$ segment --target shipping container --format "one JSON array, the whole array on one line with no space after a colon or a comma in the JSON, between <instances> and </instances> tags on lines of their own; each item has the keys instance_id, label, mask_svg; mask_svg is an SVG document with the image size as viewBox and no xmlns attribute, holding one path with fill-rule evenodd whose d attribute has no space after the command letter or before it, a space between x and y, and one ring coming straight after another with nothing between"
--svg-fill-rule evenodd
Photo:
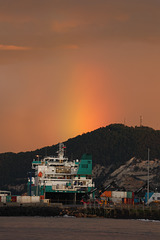
<instances>
[{"instance_id":1,"label":"shipping container","mask_svg":"<svg viewBox=\"0 0 160 240\"><path fill-rule=\"evenodd\" d=\"M127 198L133 199L132 198L132 192L127 192Z\"/></svg>"},{"instance_id":2,"label":"shipping container","mask_svg":"<svg viewBox=\"0 0 160 240\"><path fill-rule=\"evenodd\" d=\"M9 196L6 196L6 202L11 202L11 196L7 195Z\"/></svg>"},{"instance_id":3,"label":"shipping container","mask_svg":"<svg viewBox=\"0 0 160 240\"><path fill-rule=\"evenodd\" d=\"M31 196L30 201L32 203L36 203L40 202L40 196Z\"/></svg>"},{"instance_id":4,"label":"shipping container","mask_svg":"<svg viewBox=\"0 0 160 240\"><path fill-rule=\"evenodd\" d=\"M40 195L40 200L43 200L44 199L44 195Z\"/></svg>"},{"instance_id":5,"label":"shipping container","mask_svg":"<svg viewBox=\"0 0 160 240\"><path fill-rule=\"evenodd\" d=\"M21 196L21 200L20 203L31 203L31 196Z\"/></svg>"},{"instance_id":6,"label":"shipping container","mask_svg":"<svg viewBox=\"0 0 160 240\"><path fill-rule=\"evenodd\" d=\"M26 203L36 203L40 202L40 196L16 196L17 203L25 204Z\"/></svg>"},{"instance_id":7,"label":"shipping container","mask_svg":"<svg viewBox=\"0 0 160 240\"><path fill-rule=\"evenodd\" d=\"M120 191L112 191L112 198L122 198L120 199L125 198L126 198L126 192Z\"/></svg>"},{"instance_id":8,"label":"shipping container","mask_svg":"<svg viewBox=\"0 0 160 240\"><path fill-rule=\"evenodd\" d=\"M16 198L17 202L17 203L21 203L21 196L17 196L17 200Z\"/></svg>"},{"instance_id":9,"label":"shipping container","mask_svg":"<svg viewBox=\"0 0 160 240\"><path fill-rule=\"evenodd\" d=\"M111 191L106 191L102 193L101 196L102 197L111 197L112 193Z\"/></svg>"},{"instance_id":10,"label":"shipping container","mask_svg":"<svg viewBox=\"0 0 160 240\"><path fill-rule=\"evenodd\" d=\"M17 196L11 196L11 201L13 202L17 202Z\"/></svg>"},{"instance_id":11,"label":"shipping container","mask_svg":"<svg viewBox=\"0 0 160 240\"><path fill-rule=\"evenodd\" d=\"M2 203L6 203L6 196L1 196L1 201Z\"/></svg>"},{"instance_id":12,"label":"shipping container","mask_svg":"<svg viewBox=\"0 0 160 240\"><path fill-rule=\"evenodd\" d=\"M44 204L45 203L49 203L50 201L50 199L43 199Z\"/></svg>"},{"instance_id":13,"label":"shipping container","mask_svg":"<svg viewBox=\"0 0 160 240\"><path fill-rule=\"evenodd\" d=\"M139 204L140 203L140 199L138 198L134 198L134 202L135 204Z\"/></svg>"},{"instance_id":14,"label":"shipping container","mask_svg":"<svg viewBox=\"0 0 160 240\"><path fill-rule=\"evenodd\" d=\"M124 198L123 200L122 198L122 203L127 204L133 204L134 202L134 200L129 198Z\"/></svg>"}]
</instances>

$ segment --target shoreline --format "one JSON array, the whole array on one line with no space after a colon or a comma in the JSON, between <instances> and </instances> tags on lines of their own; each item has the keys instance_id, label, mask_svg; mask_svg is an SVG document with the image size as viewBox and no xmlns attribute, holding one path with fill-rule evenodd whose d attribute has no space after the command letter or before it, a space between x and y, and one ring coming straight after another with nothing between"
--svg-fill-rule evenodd
<instances>
[{"instance_id":1,"label":"shoreline","mask_svg":"<svg viewBox=\"0 0 160 240\"><path fill-rule=\"evenodd\" d=\"M78 206L67 206L60 204L21 204L17 205L19 204L12 203L14 204L6 204L0 205L0 216L41 216L48 217L46 216L59 217L64 217L65 215L69 217L84 218L101 218L124 219L135 219L140 220L144 219L153 220L160 220L160 210L159 206L156 208L147 207L139 208L138 207L134 208L127 208L122 206L120 207L116 207L116 206L111 208L107 207L96 207L88 206L90 207Z\"/></svg>"}]
</instances>

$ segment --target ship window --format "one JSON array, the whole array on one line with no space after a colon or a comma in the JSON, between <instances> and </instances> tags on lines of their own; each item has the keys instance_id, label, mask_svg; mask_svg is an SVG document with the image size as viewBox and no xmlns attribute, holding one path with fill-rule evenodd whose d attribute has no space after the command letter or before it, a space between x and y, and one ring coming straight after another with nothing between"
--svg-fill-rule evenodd
<instances>
[{"instance_id":1,"label":"ship window","mask_svg":"<svg viewBox=\"0 0 160 240\"><path fill-rule=\"evenodd\" d=\"M91 177L92 176L88 175L87 174L86 179L91 179Z\"/></svg>"},{"instance_id":2,"label":"ship window","mask_svg":"<svg viewBox=\"0 0 160 240\"><path fill-rule=\"evenodd\" d=\"M160 200L160 197L157 197L157 200Z\"/></svg>"}]
</instances>

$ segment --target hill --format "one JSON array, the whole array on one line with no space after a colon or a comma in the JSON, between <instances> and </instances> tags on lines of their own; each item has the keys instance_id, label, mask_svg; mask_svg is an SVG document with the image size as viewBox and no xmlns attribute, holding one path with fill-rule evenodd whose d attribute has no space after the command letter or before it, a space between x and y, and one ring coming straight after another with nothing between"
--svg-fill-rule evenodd
<instances>
[{"instance_id":1,"label":"hill","mask_svg":"<svg viewBox=\"0 0 160 240\"><path fill-rule=\"evenodd\" d=\"M93 176L99 184L99 186L102 182L104 187L108 187L109 185L109 189L115 188L121 190L125 189L128 191L134 191L134 192L143 187L143 190L147 190L148 178L148 161L140 159L135 159L137 158L133 157L124 164L117 168L113 171L109 172L109 168L105 168L104 166L96 165L93 170ZM160 160L156 159L149 161L149 173L150 191L156 191L160 192ZM114 183L113 185L111 184Z\"/></svg>"},{"instance_id":2,"label":"hill","mask_svg":"<svg viewBox=\"0 0 160 240\"><path fill-rule=\"evenodd\" d=\"M147 153L148 148L150 148L150 159L160 159L160 131L147 127L131 127L125 126L121 124L111 124L111 125L97 129L97 130L80 135L74 138L69 139L63 143L67 146L66 155L71 159L75 159L81 157L83 153L91 153L93 158L93 168L97 168L97 166L102 166L105 170L106 174L95 175L95 179L97 183L104 181L105 183L106 177L114 171L129 160L134 157L137 159L141 159L145 160L148 158ZM31 169L31 164L33 159L37 154L41 156L50 155L55 155L58 147L56 144L52 146L44 147L44 148L29 152L11 153L4 153L0 154L0 189L11 189L13 193L21 193L26 191L26 185L28 173Z\"/></svg>"}]
</instances>

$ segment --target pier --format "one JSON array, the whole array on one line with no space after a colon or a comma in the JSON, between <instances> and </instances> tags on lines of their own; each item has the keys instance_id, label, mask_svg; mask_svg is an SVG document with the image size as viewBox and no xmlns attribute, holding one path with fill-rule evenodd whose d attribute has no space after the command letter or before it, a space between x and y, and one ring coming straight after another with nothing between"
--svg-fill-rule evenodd
<instances>
[{"instance_id":1,"label":"pier","mask_svg":"<svg viewBox=\"0 0 160 240\"><path fill-rule=\"evenodd\" d=\"M4 204L0 204L0 216L44 216L42 217L53 216L51 217L61 216L62 217L66 215L70 216L90 218L99 217L104 218L127 219L145 219L160 220L160 205L153 206L135 205L124 205L124 204L112 206L99 206L101 205L96 206L88 205L89 206L82 205L78 205L66 206L59 203L55 204L50 203L46 204L42 203L36 204L23 204L8 203Z\"/></svg>"}]
</instances>

